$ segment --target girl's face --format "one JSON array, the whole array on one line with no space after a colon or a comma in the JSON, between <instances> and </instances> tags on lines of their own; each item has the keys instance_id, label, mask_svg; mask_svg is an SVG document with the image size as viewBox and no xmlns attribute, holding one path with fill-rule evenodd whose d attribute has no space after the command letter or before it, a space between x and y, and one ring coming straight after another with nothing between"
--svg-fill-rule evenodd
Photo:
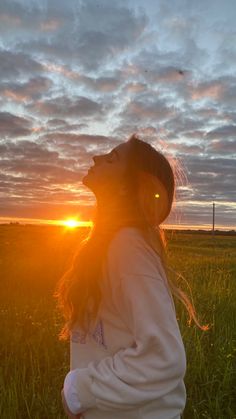
<instances>
[{"instance_id":1,"label":"girl's face","mask_svg":"<svg viewBox=\"0 0 236 419\"><path fill-rule=\"evenodd\" d=\"M123 180L127 164L128 152L130 145L128 141L125 143L123 143L112 149L109 153L102 155L95 155L93 158L95 165L89 169L87 175L83 176L82 183L93 191L97 197L101 197L112 196L115 198L120 192L123 184Z\"/></svg>"}]
</instances>

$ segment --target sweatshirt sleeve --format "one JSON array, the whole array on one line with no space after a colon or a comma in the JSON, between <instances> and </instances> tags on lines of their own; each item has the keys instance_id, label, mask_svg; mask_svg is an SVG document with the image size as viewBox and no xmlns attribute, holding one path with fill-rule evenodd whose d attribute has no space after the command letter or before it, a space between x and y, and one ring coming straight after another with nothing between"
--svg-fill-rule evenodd
<instances>
[{"instance_id":1,"label":"sweatshirt sleeve","mask_svg":"<svg viewBox=\"0 0 236 419\"><path fill-rule=\"evenodd\" d=\"M70 411L75 415L84 411L84 410L81 406L77 392L76 385L77 376L77 372L72 370L66 376L64 382L64 388L63 386L64 395L67 405Z\"/></svg>"},{"instance_id":2,"label":"sweatshirt sleeve","mask_svg":"<svg viewBox=\"0 0 236 419\"><path fill-rule=\"evenodd\" d=\"M176 388L184 376L186 367L185 352L176 317L172 298L168 289L159 257L140 235L125 236L124 232L119 234L112 242L109 248L107 257L108 271L115 303L121 316L126 319L127 326L133 335L133 344L129 347L121 349L112 356L108 356L99 361L91 361L86 368L74 370L74 383L81 405L84 409L95 407L106 410L128 409L163 397Z\"/></svg>"}]
</instances>

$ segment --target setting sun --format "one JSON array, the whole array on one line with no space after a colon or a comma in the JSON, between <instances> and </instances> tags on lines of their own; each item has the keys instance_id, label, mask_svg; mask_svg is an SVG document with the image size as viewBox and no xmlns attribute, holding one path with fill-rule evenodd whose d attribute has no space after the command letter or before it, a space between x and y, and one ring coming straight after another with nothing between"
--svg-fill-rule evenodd
<instances>
[{"instance_id":1,"label":"setting sun","mask_svg":"<svg viewBox=\"0 0 236 419\"><path fill-rule=\"evenodd\" d=\"M92 221L78 221L77 219L73 218L69 218L65 220L61 220L55 221L52 223L54 224L60 225L71 229L78 227L92 227L93 223Z\"/></svg>"},{"instance_id":2,"label":"setting sun","mask_svg":"<svg viewBox=\"0 0 236 419\"><path fill-rule=\"evenodd\" d=\"M78 227L80 224L81 223L74 219L68 219L63 222L63 223L66 227L73 228Z\"/></svg>"}]
</instances>

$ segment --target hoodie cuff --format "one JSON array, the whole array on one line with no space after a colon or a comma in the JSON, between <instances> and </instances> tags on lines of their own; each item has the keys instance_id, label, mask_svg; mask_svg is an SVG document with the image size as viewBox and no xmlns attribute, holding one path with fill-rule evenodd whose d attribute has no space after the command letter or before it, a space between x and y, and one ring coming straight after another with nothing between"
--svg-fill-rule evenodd
<instances>
[{"instance_id":1,"label":"hoodie cuff","mask_svg":"<svg viewBox=\"0 0 236 419\"><path fill-rule=\"evenodd\" d=\"M91 392L92 379L89 375L88 368L77 368L77 369L70 371L67 375L64 382L64 391L66 402L68 399L68 406L73 413L80 413L85 410L92 407L96 406L96 399Z\"/></svg>"},{"instance_id":2,"label":"hoodie cuff","mask_svg":"<svg viewBox=\"0 0 236 419\"><path fill-rule=\"evenodd\" d=\"M67 406L71 413L75 415L82 412L81 408L81 404L79 400L79 396L76 391L75 384L75 376L74 371L72 371L68 373L66 377L65 377L63 390L64 396Z\"/></svg>"}]
</instances>

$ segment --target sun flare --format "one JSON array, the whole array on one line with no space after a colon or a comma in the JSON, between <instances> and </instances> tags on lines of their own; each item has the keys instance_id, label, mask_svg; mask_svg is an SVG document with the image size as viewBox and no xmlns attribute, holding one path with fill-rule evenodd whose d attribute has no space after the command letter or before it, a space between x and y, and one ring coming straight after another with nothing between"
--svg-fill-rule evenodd
<instances>
[{"instance_id":1,"label":"sun flare","mask_svg":"<svg viewBox=\"0 0 236 419\"><path fill-rule=\"evenodd\" d=\"M79 227L90 227L90 229L93 225L93 221L80 221L76 218L68 218L64 220L59 220L53 223L54 224L60 225L70 229L73 229Z\"/></svg>"},{"instance_id":2,"label":"sun flare","mask_svg":"<svg viewBox=\"0 0 236 419\"><path fill-rule=\"evenodd\" d=\"M69 228L74 228L79 227L81 223L75 219L69 219L65 220L62 222L64 226L68 227Z\"/></svg>"}]
</instances>

